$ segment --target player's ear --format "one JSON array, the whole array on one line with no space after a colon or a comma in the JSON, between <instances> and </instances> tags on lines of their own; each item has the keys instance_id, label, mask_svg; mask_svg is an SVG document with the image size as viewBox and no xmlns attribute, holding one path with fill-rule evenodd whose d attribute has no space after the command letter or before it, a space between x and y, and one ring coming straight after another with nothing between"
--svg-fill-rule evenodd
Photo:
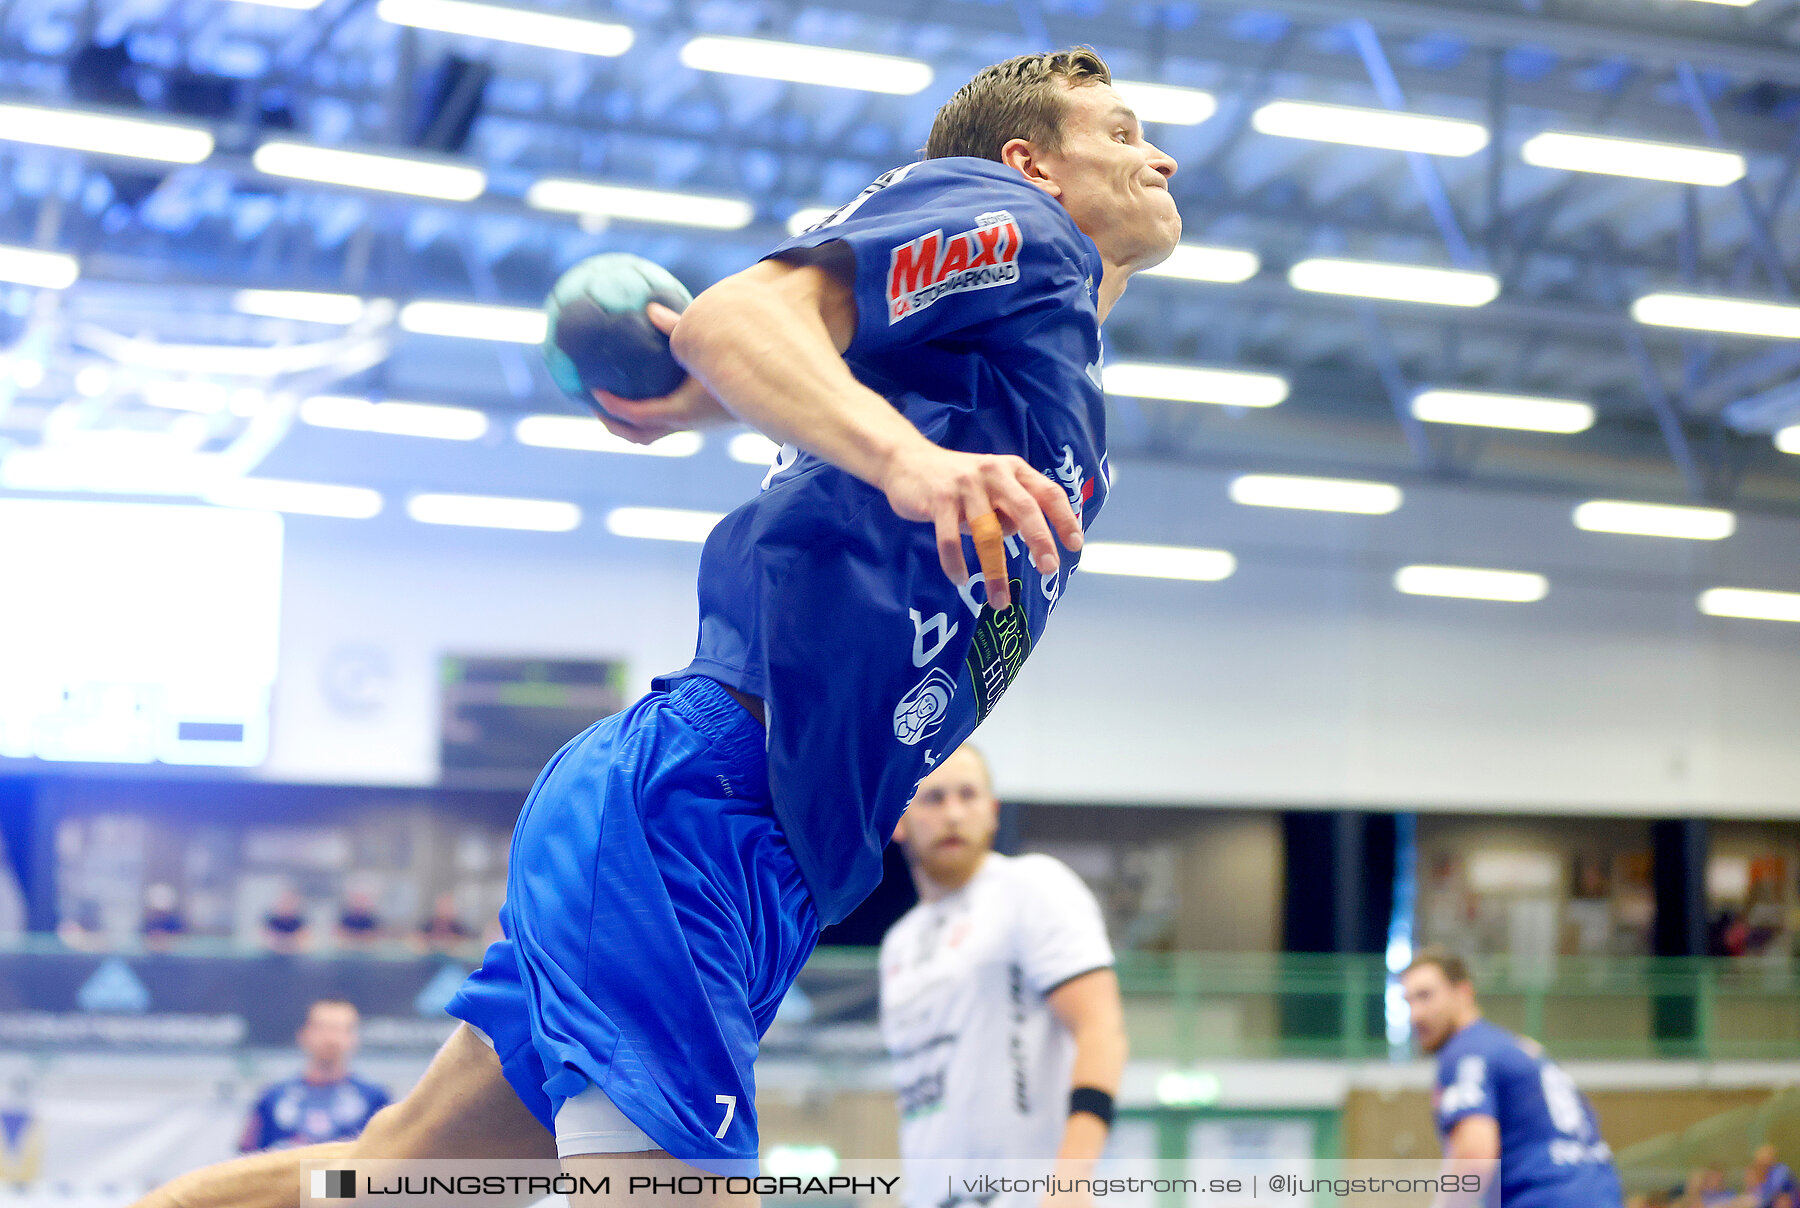
<instances>
[{"instance_id":1,"label":"player's ear","mask_svg":"<svg viewBox=\"0 0 1800 1208\"><path fill-rule=\"evenodd\" d=\"M892 837L893 842L904 843L907 837L906 815L903 813L901 817L896 822Z\"/></svg>"},{"instance_id":2,"label":"player's ear","mask_svg":"<svg viewBox=\"0 0 1800 1208\"><path fill-rule=\"evenodd\" d=\"M1044 162L1036 147L1026 139L1015 138L1008 141L1003 147L1000 154L1001 162L1021 172L1029 182L1043 189L1054 197L1061 197L1061 186L1046 173Z\"/></svg>"}]
</instances>

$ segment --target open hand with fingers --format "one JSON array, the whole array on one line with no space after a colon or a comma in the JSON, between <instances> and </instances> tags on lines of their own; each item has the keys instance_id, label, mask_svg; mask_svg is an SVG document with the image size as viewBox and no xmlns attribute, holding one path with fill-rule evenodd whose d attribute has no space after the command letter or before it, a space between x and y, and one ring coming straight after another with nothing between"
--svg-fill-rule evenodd
<instances>
[{"instance_id":1,"label":"open hand with fingers","mask_svg":"<svg viewBox=\"0 0 1800 1208\"><path fill-rule=\"evenodd\" d=\"M1006 567L1005 538L1016 534L1023 540L1039 572L1047 576L1055 574L1061 563L1056 542L1072 552L1081 549L1083 531L1065 490L1017 456L956 452L921 440L894 454L877 484L900 517L935 525L940 562L945 574L959 587L970 577L960 535L965 532L973 536L989 603L995 610L1005 610L1012 602Z\"/></svg>"}]
</instances>

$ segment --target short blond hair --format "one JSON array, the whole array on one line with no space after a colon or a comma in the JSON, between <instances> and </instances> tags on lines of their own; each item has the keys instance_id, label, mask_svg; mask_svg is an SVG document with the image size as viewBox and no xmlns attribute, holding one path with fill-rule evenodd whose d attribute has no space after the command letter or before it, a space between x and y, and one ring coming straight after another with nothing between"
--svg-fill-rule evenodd
<instances>
[{"instance_id":1,"label":"short blond hair","mask_svg":"<svg viewBox=\"0 0 1800 1208\"><path fill-rule=\"evenodd\" d=\"M1110 69L1097 51L1084 45L1052 52L1022 55L982 69L938 110L924 153L927 159L961 156L1000 161L1002 148L1014 138L1023 139L1051 154L1061 150L1067 90L1079 86L1111 83Z\"/></svg>"}]
</instances>

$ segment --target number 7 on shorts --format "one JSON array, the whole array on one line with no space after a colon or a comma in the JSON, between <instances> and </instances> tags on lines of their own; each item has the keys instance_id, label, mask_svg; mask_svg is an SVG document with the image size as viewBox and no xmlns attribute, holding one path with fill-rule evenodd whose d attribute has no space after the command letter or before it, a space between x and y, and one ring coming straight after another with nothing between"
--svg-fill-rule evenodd
<instances>
[{"instance_id":1,"label":"number 7 on shorts","mask_svg":"<svg viewBox=\"0 0 1800 1208\"><path fill-rule=\"evenodd\" d=\"M722 1139L729 1127L734 1117L735 1112L736 1096L720 1094L715 1096L715 1101L724 1104L726 1108L724 1119L715 1134L715 1139Z\"/></svg>"}]
</instances>

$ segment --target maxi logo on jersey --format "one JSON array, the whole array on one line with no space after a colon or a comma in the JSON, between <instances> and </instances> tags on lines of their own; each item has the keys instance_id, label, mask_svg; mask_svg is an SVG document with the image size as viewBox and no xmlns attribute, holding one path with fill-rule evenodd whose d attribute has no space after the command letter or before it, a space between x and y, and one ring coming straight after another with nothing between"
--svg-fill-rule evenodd
<instances>
[{"instance_id":1,"label":"maxi logo on jersey","mask_svg":"<svg viewBox=\"0 0 1800 1208\"><path fill-rule=\"evenodd\" d=\"M941 228L892 249L886 287L890 326L952 294L1015 284L1019 279L1018 257L1023 243L1018 222L1005 210L979 215L974 229L946 238Z\"/></svg>"}]
</instances>

